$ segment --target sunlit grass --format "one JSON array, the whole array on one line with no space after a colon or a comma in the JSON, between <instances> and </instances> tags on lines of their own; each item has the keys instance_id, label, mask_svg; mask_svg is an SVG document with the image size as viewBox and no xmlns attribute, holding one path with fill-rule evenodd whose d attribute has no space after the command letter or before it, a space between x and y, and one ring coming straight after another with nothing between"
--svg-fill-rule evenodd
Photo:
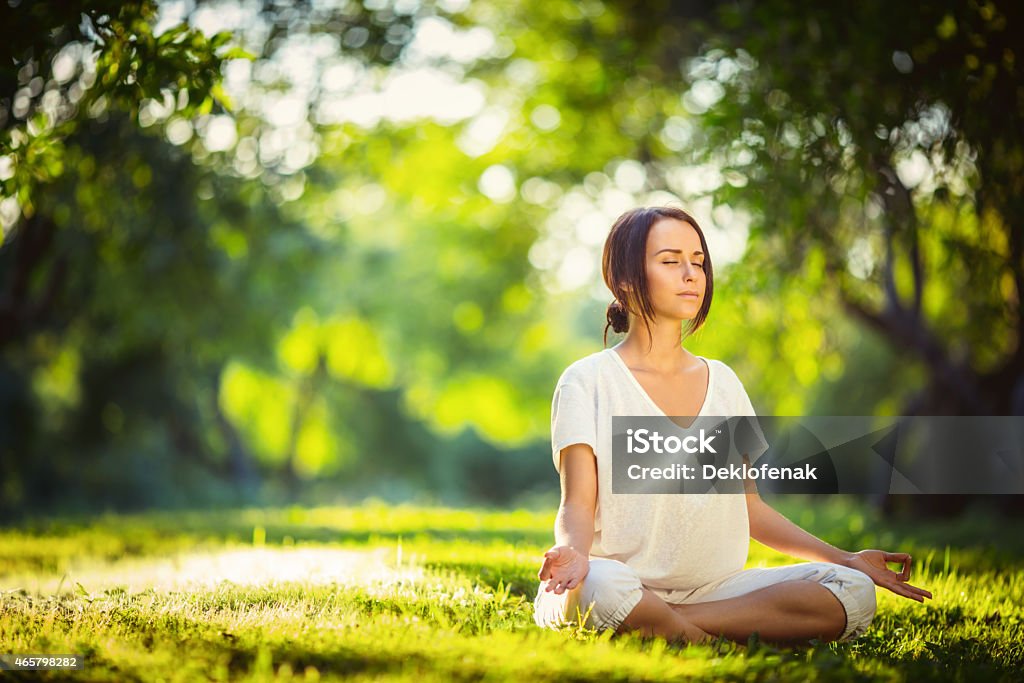
<instances>
[{"instance_id":1,"label":"sunlit grass","mask_svg":"<svg viewBox=\"0 0 1024 683\"><path fill-rule=\"evenodd\" d=\"M561 633L542 631L531 620L539 556L550 543L553 512L458 510L374 504L354 507L159 514L29 523L0 532L0 650L13 653L81 653L88 659L82 677L91 680L362 680L663 680L669 678L710 678L732 680L939 680L1016 679L1024 659L1024 559L991 552L983 543L937 547L925 545L926 529L907 542L920 559L913 581L932 590L936 600L923 606L879 590L879 615L869 632L857 642L790 649L725 643L681 649L659 640L619 637L571 628ZM812 518L799 521L839 545L886 546L897 530L858 508L838 503L812 507ZM754 543L749 564L774 565L792 561Z\"/></svg>"}]
</instances>

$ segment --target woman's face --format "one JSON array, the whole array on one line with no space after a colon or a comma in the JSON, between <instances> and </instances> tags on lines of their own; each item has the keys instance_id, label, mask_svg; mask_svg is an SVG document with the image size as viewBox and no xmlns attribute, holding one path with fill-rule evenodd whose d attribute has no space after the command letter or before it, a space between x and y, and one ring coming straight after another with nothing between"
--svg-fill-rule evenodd
<instances>
[{"instance_id":1,"label":"woman's face","mask_svg":"<svg viewBox=\"0 0 1024 683\"><path fill-rule=\"evenodd\" d=\"M647 243L646 271L649 294L656 316L682 320L694 319L701 307L705 296L706 278L703 268L705 256L698 233L689 223L673 218L662 218L651 226Z\"/></svg>"}]
</instances>

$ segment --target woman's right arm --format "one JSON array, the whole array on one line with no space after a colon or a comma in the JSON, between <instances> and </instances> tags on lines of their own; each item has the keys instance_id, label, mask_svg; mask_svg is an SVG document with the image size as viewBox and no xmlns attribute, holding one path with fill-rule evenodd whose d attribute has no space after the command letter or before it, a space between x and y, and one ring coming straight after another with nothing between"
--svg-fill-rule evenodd
<instances>
[{"instance_id":1,"label":"woman's right arm","mask_svg":"<svg viewBox=\"0 0 1024 683\"><path fill-rule=\"evenodd\" d=\"M593 539L597 492L597 479L596 458L591 447L586 444L573 444L561 450L560 480L562 495L554 530L556 545L568 545L588 557Z\"/></svg>"},{"instance_id":2,"label":"woman's right arm","mask_svg":"<svg viewBox=\"0 0 1024 683\"><path fill-rule=\"evenodd\" d=\"M562 496L554 527L555 545L545 553L543 566L538 574L539 580L549 580L546 590L559 594L577 587L589 571L589 554L593 540L597 493L597 474L596 459L592 447L586 444L578 443L563 448L560 453L560 476Z\"/></svg>"}]
</instances>

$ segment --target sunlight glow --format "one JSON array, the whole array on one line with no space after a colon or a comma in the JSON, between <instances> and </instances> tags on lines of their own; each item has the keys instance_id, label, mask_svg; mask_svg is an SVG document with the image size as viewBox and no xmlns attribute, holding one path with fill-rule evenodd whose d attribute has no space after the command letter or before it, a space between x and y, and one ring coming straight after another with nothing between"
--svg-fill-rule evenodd
<instances>
[{"instance_id":1,"label":"sunlight glow","mask_svg":"<svg viewBox=\"0 0 1024 683\"><path fill-rule=\"evenodd\" d=\"M596 300L604 301L609 295L601 277L600 264L604 242L615 219L625 211L636 206L679 206L693 216L702 228L717 270L742 258L749 237L751 217L748 212L723 204L715 205L707 191L721 183L721 175L708 167L682 167L668 171L669 184L690 190L684 194L661 190L642 192L647 183L646 169L637 162L625 160L609 164L608 173L594 172L587 176L582 187L573 188L562 196L545 221L541 236L529 251L530 262L538 270L544 287L551 293L566 292L586 288Z\"/></svg>"},{"instance_id":2,"label":"sunlight glow","mask_svg":"<svg viewBox=\"0 0 1024 683\"><path fill-rule=\"evenodd\" d=\"M477 27L467 30L456 30L451 23L439 17L428 16L419 21L414 37L406 49L404 57L407 62L416 64L433 59L450 59L464 63L471 62L488 54L495 47L495 38L491 31L483 27Z\"/></svg>"},{"instance_id":3,"label":"sunlight glow","mask_svg":"<svg viewBox=\"0 0 1024 683\"><path fill-rule=\"evenodd\" d=\"M63 578L55 575L45 579L28 580L22 576L19 583L12 583L12 577L5 577L1 584L4 589L19 587L45 594L71 589L80 582L91 594L118 587L133 592L149 589L164 590L177 590L213 587L223 582L245 586L254 586L285 582L295 582L314 585L334 584L357 585L421 578L423 569L408 562L395 566L396 549L385 547L370 552L316 547L259 547L233 549L220 552L198 553L160 558L134 559L84 566L72 566Z\"/></svg>"}]
</instances>

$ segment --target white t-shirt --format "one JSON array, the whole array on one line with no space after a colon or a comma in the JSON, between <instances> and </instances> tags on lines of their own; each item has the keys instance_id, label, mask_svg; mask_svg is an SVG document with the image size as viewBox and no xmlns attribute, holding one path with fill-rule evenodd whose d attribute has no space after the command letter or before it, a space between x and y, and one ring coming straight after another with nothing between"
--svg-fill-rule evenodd
<instances>
[{"instance_id":1,"label":"white t-shirt","mask_svg":"<svg viewBox=\"0 0 1024 683\"><path fill-rule=\"evenodd\" d=\"M612 416L666 416L652 400L615 350L609 348L589 355L571 364L558 379L552 401L552 452L555 469L559 468L561 449L576 443L590 444L597 458L598 488L594 538L590 556L620 560L635 570L645 586L669 591L691 590L744 568L750 543L746 502L743 494L704 493L668 494L612 494ZM722 361L697 356L709 365L709 381L706 398L697 416L755 416L750 400L736 373Z\"/></svg>"}]
</instances>

